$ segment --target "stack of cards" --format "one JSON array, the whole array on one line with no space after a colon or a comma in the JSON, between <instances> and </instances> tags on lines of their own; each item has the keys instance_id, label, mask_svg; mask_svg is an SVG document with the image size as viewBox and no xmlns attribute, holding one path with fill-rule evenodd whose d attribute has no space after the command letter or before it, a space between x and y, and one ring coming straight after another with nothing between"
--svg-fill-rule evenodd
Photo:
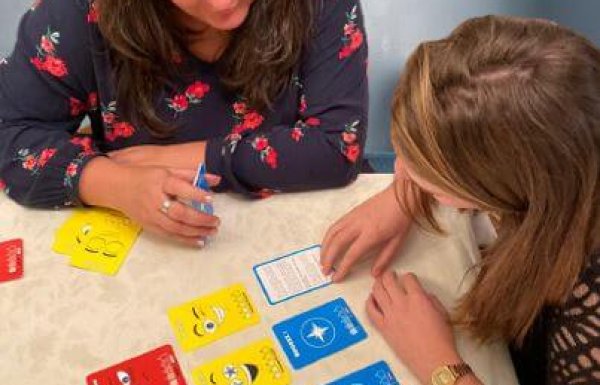
<instances>
[{"instance_id":1,"label":"stack of cards","mask_svg":"<svg viewBox=\"0 0 600 385\"><path fill-rule=\"evenodd\" d=\"M23 275L23 243L21 239L15 239L10 241L0 242L0 282L12 281L21 278Z\"/></svg>"},{"instance_id":2,"label":"stack of cards","mask_svg":"<svg viewBox=\"0 0 600 385\"><path fill-rule=\"evenodd\" d=\"M260 318L255 306L243 285L237 284L197 299L172 308L168 312L168 317L177 339L183 350L188 352L211 343L215 341L259 323Z\"/></svg>"},{"instance_id":3,"label":"stack of cards","mask_svg":"<svg viewBox=\"0 0 600 385\"><path fill-rule=\"evenodd\" d=\"M200 189L208 192L210 191L210 187L206 178L206 168L204 163L201 163L198 168L193 184L196 187ZM195 209L201 212L205 213L209 215L213 215L214 209L212 203L207 203L192 201L191 206Z\"/></svg>"},{"instance_id":4,"label":"stack of cards","mask_svg":"<svg viewBox=\"0 0 600 385\"><path fill-rule=\"evenodd\" d=\"M275 349L273 342L269 339L264 339L232 353L197 368L193 372L193 378L196 385L291 385L291 373L284 363Z\"/></svg>"},{"instance_id":5,"label":"stack of cards","mask_svg":"<svg viewBox=\"0 0 600 385\"><path fill-rule=\"evenodd\" d=\"M76 211L56 232L55 239L52 249L56 252L70 257L71 266L110 275L116 275L142 229L142 228L118 212L95 208Z\"/></svg>"},{"instance_id":6,"label":"stack of cards","mask_svg":"<svg viewBox=\"0 0 600 385\"><path fill-rule=\"evenodd\" d=\"M87 385L187 385L178 362L171 346L166 345L108 368L91 374L87 378Z\"/></svg>"}]
</instances>

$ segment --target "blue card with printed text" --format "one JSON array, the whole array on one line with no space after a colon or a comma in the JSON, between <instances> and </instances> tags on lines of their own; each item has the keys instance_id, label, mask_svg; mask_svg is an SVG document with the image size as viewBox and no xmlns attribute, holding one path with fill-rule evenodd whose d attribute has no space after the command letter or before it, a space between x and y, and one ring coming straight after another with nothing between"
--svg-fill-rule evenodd
<instances>
[{"instance_id":1,"label":"blue card with printed text","mask_svg":"<svg viewBox=\"0 0 600 385\"><path fill-rule=\"evenodd\" d=\"M273 331L278 341L294 369L300 369L366 339L367 335L365 330L351 310L344 299L340 298L323 305L292 317L273 326Z\"/></svg>"},{"instance_id":2,"label":"blue card with printed text","mask_svg":"<svg viewBox=\"0 0 600 385\"><path fill-rule=\"evenodd\" d=\"M388 365L383 361L381 361L371 365L328 384L326 385L399 385L398 381L395 377Z\"/></svg>"}]
</instances>

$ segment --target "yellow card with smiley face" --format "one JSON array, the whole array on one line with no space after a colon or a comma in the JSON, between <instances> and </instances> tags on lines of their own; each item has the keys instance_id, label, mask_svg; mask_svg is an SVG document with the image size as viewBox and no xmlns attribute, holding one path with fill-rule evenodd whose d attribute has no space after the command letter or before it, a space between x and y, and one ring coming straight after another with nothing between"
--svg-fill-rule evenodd
<instances>
[{"instance_id":1,"label":"yellow card with smiley face","mask_svg":"<svg viewBox=\"0 0 600 385\"><path fill-rule=\"evenodd\" d=\"M211 343L217 340L259 323L260 317L255 306L246 289L243 285L237 284L172 308L168 310L168 317L177 339L183 350L188 352Z\"/></svg>"},{"instance_id":2,"label":"yellow card with smiley face","mask_svg":"<svg viewBox=\"0 0 600 385\"><path fill-rule=\"evenodd\" d=\"M86 209L76 211L56 233L56 237L53 247L54 251L71 256L71 266L98 272L109 275L115 275L120 268L142 228L120 213L104 209Z\"/></svg>"},{"instance_id":3,"label":"yellow card with smiley face","mask_svg":"<svg viewBox=\"0 0 600 385\"><path fill-rule=\"evenodd\" d=\"M291 384L291 372L282 359L280 354L276 350L273 341L268 338L254 343L246 347L201 366L194 369L192 374L195 385L287 385Z\"/></svg>"}]
</instances>

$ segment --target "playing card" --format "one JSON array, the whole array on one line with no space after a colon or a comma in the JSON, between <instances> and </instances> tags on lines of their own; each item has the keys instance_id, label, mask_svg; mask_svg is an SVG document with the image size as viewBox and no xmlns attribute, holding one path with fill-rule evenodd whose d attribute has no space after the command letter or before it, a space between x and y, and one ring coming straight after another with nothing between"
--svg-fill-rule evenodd
<instances>
[{"instance_id":1,"label":"playing card","mask_svg":"<svg viewBox=\"0 0 600 385\"><path fill-rule=\"evenodd\" d=\"M293 252L255 266L253 270L258 281L270 305L274 305L296 297L313 291L331 284L331 276L326 276L322 274L320 263L320 253L321 249L320 245L315 245L304 249Z\"/></svg>"},{"instance_id":2,"label":"playing card","mask_svg":"<svg viewBox=\"0 0 600 385\"><path fill-rule=\"evenodd\" d=\"M98 272L109 275L115 275L120 268L142 228L120 213L114 211L102 209L87 209L76 211L56 233L56 239L53 247L55 251L71 255L71 266Z\"/></svg>"},{"instance_id":3,"label":"playing card","mask_svg":"<svg viewBox=\"0 0 600 385\"><path fill-rule=\"evenodd\" d=\"M23 276L23 260L24 256L23 251L23 241L20 239L15 239L0 243L0 282L10 281L18 279Z\"/></svg>"},{"instance_id":4,"label":"playing card","mask_svg":"<svg viewBox=\"0 0 600 385\"><path fill-rule=\"evenodd\" d=\"M300 369L319 360L342 350L367 338L366 332L342 297L321 306L297 315L274 326L273 331L294 369Z\"/></svg>"},{"instance_id":5,"label":"playing card","mask_svg":"<svg viewBox=\"0 0 600 385\"><path fill-rule=\"evenodd\" d=\"M87 378L87 385L187 385L181 369L172 348L169 344L156 349L118 364L91 374Z\"/></svg>"},{"instance_id":6,"label":"playing card","mask_svg":"<svg viewBox=\"0 0 600 385\"><path fill-rule=\"evenodd\" d=\"M193 370L193 378L196 385L287 385L291 384L291 374L289 370L281 359L271 339L264 339L209 363L201 366Z\"/></svg>"},{"instance_id":7,"label":"playing card","mask_svg":"<svg viewBox=\"0 0 600 385\"><path fill-rule=\"evenodd\" d=\"M201 163L198 168L193 184L196 187L205 191L210 191L210 187L206 178L206 167L204 163ZM192 207L201 212L211 215L215 212L212 203L207 203L192 201L191 202Z\"/></svg>"},{"instance_id":8,"label":"playing card","mask_svg":"<svg viewBox=\"0 0 600 385\"><path fill-rule=\"evenodd\" d=\"M259 323L260 318L256 308L245 287L239 283L208 295L172 308L168 312L168 317L177 339L183 350L187 352L206 345L251 326Z\"/></svg>"},{"instance_id":9,"label":"playing card","mask_svg":"<svg viewBox=\"0 0 600 385\"><path fill-rule=\"evenodd\" d=\"M326 385L361 385L365 384L372 385L400 385L389 367L383 360L358 371L352 373Z\"/></svg>"}]
</instances>

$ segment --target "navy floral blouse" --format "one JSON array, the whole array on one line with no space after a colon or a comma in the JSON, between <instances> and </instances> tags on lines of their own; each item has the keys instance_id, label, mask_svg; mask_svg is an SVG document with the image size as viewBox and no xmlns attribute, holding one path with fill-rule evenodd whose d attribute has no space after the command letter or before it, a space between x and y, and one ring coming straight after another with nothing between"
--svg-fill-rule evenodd
<instances>
[{"instance_id":1,"label":"navy floral blouse","mask_svg":"<svg viewBox=\"0 0 600 385\"><path fill-rule=\"evenodd\" d=\"M354 180L357 175L365 141L368 114L367 45L359 0L319 0L316 15L314 37L303 54L292 83L267 112L256 111L237 95L227 92L218 79L214 65L185 54L174 60L174 65L186 65L193 70L173 88L166 89L157 97L156 110L165 121L178 127L170 139L153 138L148 131L121 118L111 78L111 66L106 43L97 26L98 14L92 0L37 0L21 21L16 45L12 55L0 63L0 188L19 203L34 207L54 207L78 204L78 178L89 160L110 151L136 145L153 144L163 145L207 140L206 161L208 172L223 176L220 190L232 190L258 197L281 191L297 191L342 186ZM86 115L91 123L91 132L83 133L80 127Z\"/></svg>"}]
</instances>

